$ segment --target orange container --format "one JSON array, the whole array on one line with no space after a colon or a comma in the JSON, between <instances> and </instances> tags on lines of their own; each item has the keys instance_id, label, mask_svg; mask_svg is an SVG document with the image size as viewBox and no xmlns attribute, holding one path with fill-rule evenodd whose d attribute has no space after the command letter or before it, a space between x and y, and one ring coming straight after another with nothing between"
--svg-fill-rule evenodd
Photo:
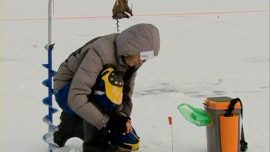
<instances>
[{"instance_id":1,"label":"orange container","mask_svg":"<svg viewBox=\"0 0 270 152\"><path fill-rule=\"evenodd\" d=\"M238 102L235 104L234 109L232 112L233 116L227 117L223 116L226 114L231 102L232 98L224 96L222 97L210 97L206 99L204 105L205 105L205 109L209 114L211 117L211 121L212 121L211 125L206 126L207 142L207 152L240 152L240 141L239 143L240 135L240 121L239 117L241 116L241 104Z\"/></svg>"},{"instance_id":2,"label":"orange container","mask_svg":"<svg viewBox=\"0 0 270 152\"><path fill-rule=\"evenodd\" d=\"M239 123L239 117L237 114L233 114L233 116L229 117L225 117L224 115L220 115L219 117L220 123L220 133L221 147L221 151L224 152L238 152L239 146L238 148L239 143L238 140L239 142L238 132L239 126L238 121Z\"/></svg>"}]
</instances>

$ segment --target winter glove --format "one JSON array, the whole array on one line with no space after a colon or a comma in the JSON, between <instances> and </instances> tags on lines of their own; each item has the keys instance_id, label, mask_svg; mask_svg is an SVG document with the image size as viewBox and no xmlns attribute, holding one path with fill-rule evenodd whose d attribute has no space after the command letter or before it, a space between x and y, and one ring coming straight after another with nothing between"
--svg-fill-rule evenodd
<instances>
[{"instance_id":1,"label":"winter glove","mask_svg":"<svg viewBox=\"0 0 270 152\"><path fill-rule=\"evenodd\" d=\"M124 116L118 115L114 116L111 116L111 117L107 123L106 127L108 130L122 134L126 132L127 129L126 124L129 119L129 118Z\"/></svg>"}]
</instances>

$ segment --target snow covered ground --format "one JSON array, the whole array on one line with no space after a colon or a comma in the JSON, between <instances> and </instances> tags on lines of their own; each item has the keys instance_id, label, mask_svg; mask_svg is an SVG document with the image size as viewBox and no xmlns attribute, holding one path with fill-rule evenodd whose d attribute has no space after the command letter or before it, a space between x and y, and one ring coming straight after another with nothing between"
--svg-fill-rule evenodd
<instances>
[{"instance_id":1,"label":"snow covered ground","mask_svg":"<svg viewBox=\"0 0 270 152\"><path fill-rule=\"evenodd\" d=\"M173 126L174 151L181 152L206 152L206 134L205 127L198 127L186 121L177 109L177 104L188 103L199 108L203 108L203 102L207 97L220 96L238 97L242 100L244 108L244 123L246 139L249 144L248 152L269 152L269 0L173 0L168 1L164 0L147 1L143 0L129 0L135 15L129 19L120 20L120 31L137 23L151 23L159 27L161 38L161 49L158 57L145 63L138 72L133 100L134 106L132 117L133 124L143 143L140 152L171 152L171 128L168 123L168 115L173 117ZM47 76L47 71L40 65L47 62L47 52L43 47L48 43L47 36L47 17L48 1L24 0L1 1L1 146L1 152L48 152L48 145L42 140L42 136L47 132L47 125L42 122L42 117L47 114L47 108L42 103L42 99L47 96L47 89L41 83ZM73 51L94 37L116 32L116 21L111 19L111 11L114 1L102 0L93 1L85 0L55 0L53 27L53 42L55 46L53 53L53 68L56 70L61 62ZM80 148L82 141L74 138L68 141L67 146ZM59 112L54 115L54 123L59 124Z\"/></svg>"}]
</instances>

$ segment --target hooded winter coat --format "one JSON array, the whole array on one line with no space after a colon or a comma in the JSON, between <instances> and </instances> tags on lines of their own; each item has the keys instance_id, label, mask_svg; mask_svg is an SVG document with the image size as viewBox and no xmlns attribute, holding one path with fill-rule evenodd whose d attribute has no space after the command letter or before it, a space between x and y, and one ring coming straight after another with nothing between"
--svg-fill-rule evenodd
<instances>
[{"instance_id":1,"label":"hooded winter coat","mask_svg":"<svg viewBox=\"0 0 270 152\"><path fill-rule=\"evenodd\" d=\"M58 90L65 86L71 80L71 84L68 97L68 104L73 111L85 120L99 129L106 126L109 117L97 108L88 98L92 91L91 89L94 85L98 76L103 69L104 66L108 64L114 65L123 77L124 82L123 97L122 104L117 109L117 114L123 115L129 117L132 110L132 102L131 98L133 91L136 74L136 70L140 67L140 65L133 67L133 72L129 72L132 68L125 64L123 60L124 56L129 55L139 55L140 52L152 50L154 51L154 56L157 56L160 48L160 40L158 28L150 24L138 24L128 28L119 34L118 33L103 36L95 39L89 42L74 52L61 64L55 77L54 78L54 89Z\"/></svg>"}]
</instances>

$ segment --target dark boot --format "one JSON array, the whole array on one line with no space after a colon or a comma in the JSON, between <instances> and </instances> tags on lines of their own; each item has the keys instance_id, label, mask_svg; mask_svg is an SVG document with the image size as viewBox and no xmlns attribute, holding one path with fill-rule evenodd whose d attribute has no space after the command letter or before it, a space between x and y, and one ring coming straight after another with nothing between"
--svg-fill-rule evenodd
<instances>
[{"instance_id":1,"label":"dark boot","mask_svg":"<svg viewBox=\"0 0 270 152\"><path fill-rule=\"evenodd\" d=\"M105 152L124 152L122 151L121 151L119 146L114 145L110 145L108 150Z\"/></svg>"},{"instance_id":2,"label":"dark boot","mask_svg":"<svg viewBox=\"0 0 270 152\"><path fill-rule=\"evenodd\" d=\"M118 146L110 145L108 139L108 130L105 128L101 128L103 129L99 130L88 122L84 121L84 133L83 152L121 152L120 148Z\"/></svg>"},{"instance_id":3,"label":"dark boot","mask_svg":"<svg viewBox=\"0 0 270 152\"><path fill-rule=\"evenodd\" d=\"M72 138L73 137L77 137L83 140L83 120L79 116L66 113L67 112L62 112L60 118L61 121L59 125L58 126L59 130L55 132L54 133L54 142L60 146L58 147L63 147L68 139Z\"/></svg>"}]
</instances>

